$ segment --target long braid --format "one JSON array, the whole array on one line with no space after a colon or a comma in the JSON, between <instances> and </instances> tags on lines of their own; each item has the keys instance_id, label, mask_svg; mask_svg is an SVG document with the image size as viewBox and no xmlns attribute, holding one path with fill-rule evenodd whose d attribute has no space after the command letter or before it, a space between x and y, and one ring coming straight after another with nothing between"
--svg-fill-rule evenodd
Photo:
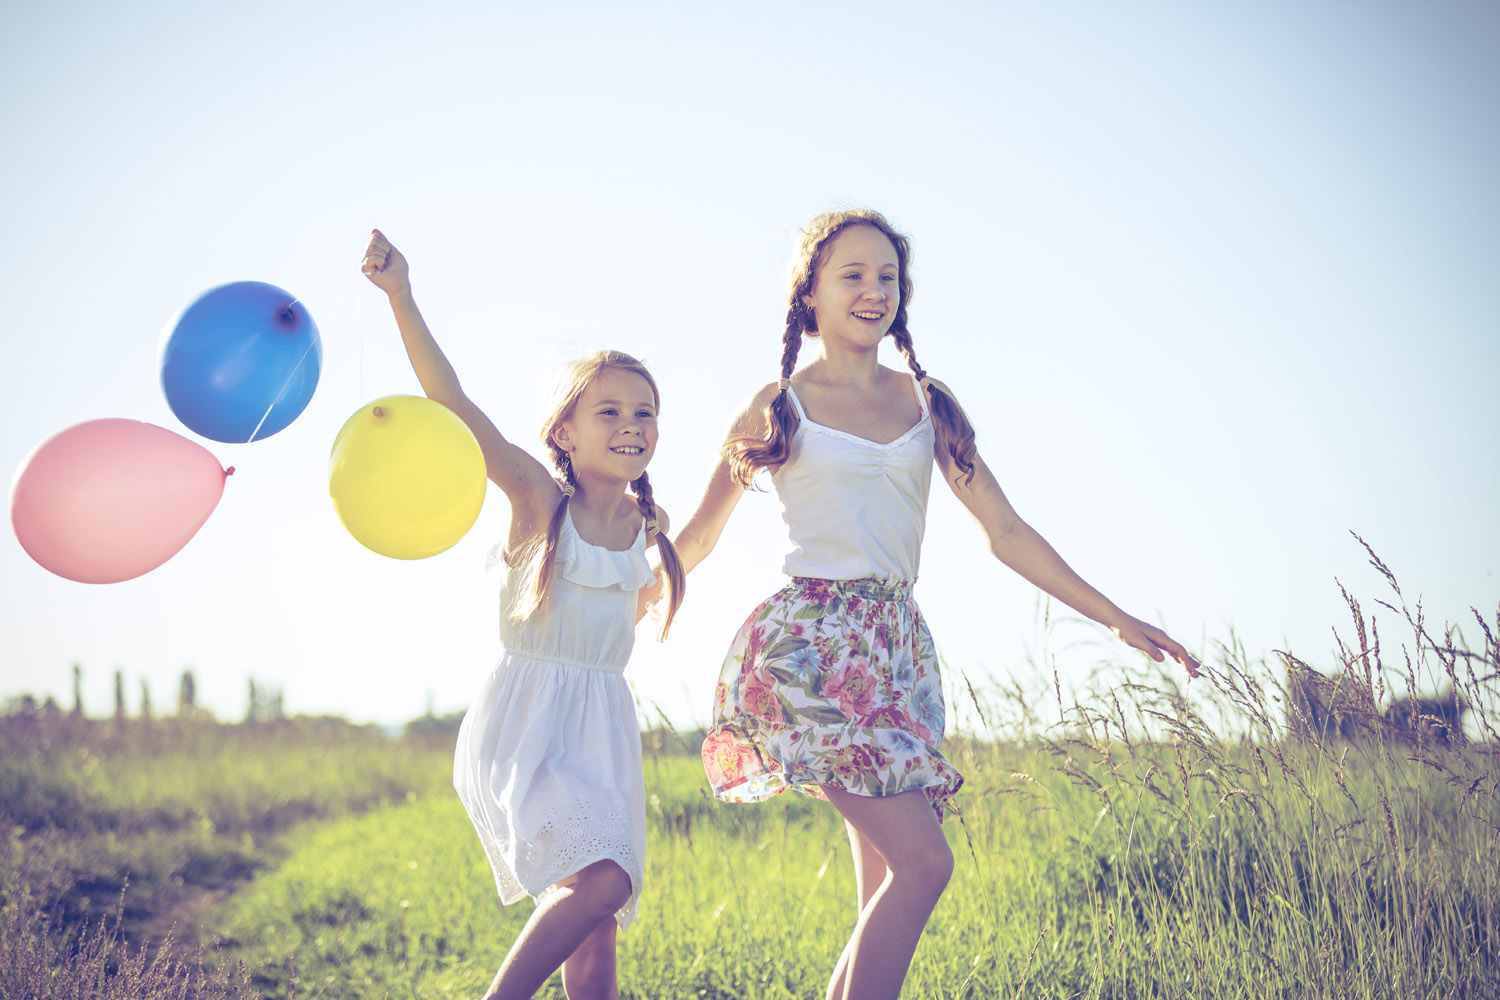
<instances>
[{"instance_id":1,"label":"long braid","mask_svg":"<svg viewBox=\"0 0 1500 1000\"><path fill-rule=\"evenodd\" d=\"M800 421L789 397L790 378L795 369L804 331L812 331L816 328L800 295L795 290L787 314L783 337L780 388L765 412L768 429L764 438L747 435L731 439L723 449L729 462L733 479L746 489L752 487L756 472L763 467L777 467L786 461L790 454L791 442Z\"/></svg>"},{"instance_id":2,"label":"long braid","mask_svg":"<svg viewBox=\"0 0 1500 1000\"><path fill-rule=\"evenodd\" d=\"M975 432L962 408L955 399L931 380L916 358L911 336L905 325L904 309L899 317L900 325L893 324L890 333L896 345L927 395L939 444L947 449L962 472L965 484L971 483L975 473Z\"/></svg>"},{"instance_id":3,"label":"long braid","mask_svg":"<svg viewBox=\"0 0 1500 1000\"><path fill-rule=\"evenodd\" d=\"M521 621L527 620L539 607L552 580L557 546L571 497L577 488L569 455L549 438L547 442L554 464L564 482L561 498L550 517L546 534L532 544L529 559L531 563L530 584L525 590L523 599L513 613L515 618Z\"/></svg>"},{"instance_id":4,"label":"long braid","mask_svg":"<svg viewBox=\"0 0 1500 1000\"><path fill-rule=\"evenodd\" d=\"M939 443L949 451L967 484L975 474L974 429L956 400L930 380L915 355L907 323L907 309L915 289L910 274L911 246L908 238L895 230L881 214L864 208L824 214L813 220L803 233L792 281L783 343L781 388L766 410L768 429L764 438L748 435L733 437L723 449L735 481L748 488L759 468L779 466L787 460L798 419L787 392L803 334L817 332L816 318L803 302L813 289L817 268L827 247L845 228L860 224L874 226L890 240L897 254L899 269L899 298L890 333L927 395Z\"/></svg>"},{"instance_id":5,"label":"long braid","mask_svg":"<svg viewBox=\"0 0 1500 1000\"><path fill-rule=\"evenodd\" d=\"M679 554L665 533L659 529L657 512L648 476L645 472L630 485L644 518L648 535L655 536L663 570L666 575L666 587L667 609L658 634L658 639L665 640L685 592L685 574Z\"/></svg>"}]
</instances>

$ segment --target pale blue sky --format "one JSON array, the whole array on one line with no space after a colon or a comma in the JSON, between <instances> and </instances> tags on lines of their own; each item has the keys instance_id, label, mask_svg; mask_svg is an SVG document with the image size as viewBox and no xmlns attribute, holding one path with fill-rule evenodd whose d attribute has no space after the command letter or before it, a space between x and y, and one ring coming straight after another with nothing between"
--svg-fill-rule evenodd
<instances>
[{"instance_id":1,"label":"pale blue sky","mask_svg":"<svg viewBox=\"0 0 1500 1000\"><path fill-rule=\"evenodd\" d=\"M415 564L370 555L341 530L327 497L327 453L344 418L373 397L416 389L382 298L357 272L365 233L378 224L412 259L417 297L472 393L511 437L534 446L544 387L561 360L606 345L644 356L663 387L662 441L652 471L658 496L681 522L691 509L731 411L774 374L794 230L826 208L865 203L886 212L915 242L912 330L922 363L959 393L1014 504L1089 581L1198 649L1234 628L1254 655L1284 647L1325 666L1344 616L1335 577L1371 604L1383 592L1348 530L1361 532L1438 621L1500 604L1500 392L1500 10L1491 3L1355 2L851 5L275 3L233 8L177 3L35 5L0 15L0 233L7 378L0 396L0 465L13 471L45 437L88 418L130 416L180 431L160 392L155 352L163 324L204 288L241 278L274 282L300 295L324 333L324 378L307 412L279 436L246 446L207 444L236 474L202 532L168 565L136 581L96 588L58 579L32 563L8 531L0 543L0 698L25 691L68 698L71 662L85 664L89 709L107 712L114 668L149 678L160 711L190 665L211 708L239 715L247 674L284 686L289 709L387 721L462 707L495 654L495 607L482 556L506 521L495 490L475 530L448 554ZM779 581L779 515L769 497L749 497L700 572L671 643L640 642L632 676L639 693L681 723L703 721L721 654L740 618ZM961 507L935 493L918 594L947 660L971 674L1033 675L1035 592L990 558ZM1101 648L1059 652L1064 679L1085 677Z\"/></svg>"}]
</instances>

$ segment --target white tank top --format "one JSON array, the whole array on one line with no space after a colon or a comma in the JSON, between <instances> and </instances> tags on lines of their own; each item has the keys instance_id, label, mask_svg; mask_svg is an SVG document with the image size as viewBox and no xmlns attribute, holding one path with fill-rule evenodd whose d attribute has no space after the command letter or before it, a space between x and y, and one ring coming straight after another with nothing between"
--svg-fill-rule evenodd
<instances>
[{"instance_id":1,"label":"white tank top","mask_svg":"<svg viewBox=\"0 0 1500 1000\"><path fill-rule=\"evenodd\" d=\"M789 459L772 475L792 548L782 567L789 576L845 580L871 577L884 580L916 580L934 457L935 434L923 392L913 376L911 382L923 414L913 427L890 443L882 444L810 420L793 390L787 392L801 421L792 439Z\"/></svg>"}]
</instances>

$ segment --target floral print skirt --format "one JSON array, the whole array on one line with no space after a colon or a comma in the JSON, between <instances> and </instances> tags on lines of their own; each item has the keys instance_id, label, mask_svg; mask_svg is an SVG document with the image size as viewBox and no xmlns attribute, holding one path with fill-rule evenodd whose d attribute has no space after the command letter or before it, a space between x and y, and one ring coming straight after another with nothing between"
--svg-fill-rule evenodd
<instances>
[{"instance_id":1,"label":"floral print skirt","mask_svg":"<svg viewBox=\"0 0 1500 1000\"><path fill-rule=\"evenodd\" d=\"M911 594L911 581L796 579L756 608L740 629L726 657L715 693L714 722L701 749L707 775L717 799L735 802L763 800L790 787L826 799L821 787L834 784L858 795L887 796L923 788L941 821L946 804L964 780L940 752L945 716L940 673L932 639Z\"/></svg>"}]
</instances>

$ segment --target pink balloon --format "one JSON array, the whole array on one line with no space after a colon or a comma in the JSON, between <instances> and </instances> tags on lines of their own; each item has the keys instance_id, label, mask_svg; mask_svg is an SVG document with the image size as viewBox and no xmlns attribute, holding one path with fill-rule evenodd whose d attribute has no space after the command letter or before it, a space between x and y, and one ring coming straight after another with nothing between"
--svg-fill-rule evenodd
<instances>
[{"instance_id":1,"label":"pink balloon","mask_svg":"<svg viewBox=\"0 0 1500 1000\"><path fill-rule=\"evenodd\" d=\"M207 449L173 432L141 421L114 418L90 421L71 427L46 440L23 462L12 485L10 511L12 527L22 547L40 565L63 578L86 583L113 583L137 577L164 563L191 539L217 506L228 473Z\"/></svg>"}]
</instances>

